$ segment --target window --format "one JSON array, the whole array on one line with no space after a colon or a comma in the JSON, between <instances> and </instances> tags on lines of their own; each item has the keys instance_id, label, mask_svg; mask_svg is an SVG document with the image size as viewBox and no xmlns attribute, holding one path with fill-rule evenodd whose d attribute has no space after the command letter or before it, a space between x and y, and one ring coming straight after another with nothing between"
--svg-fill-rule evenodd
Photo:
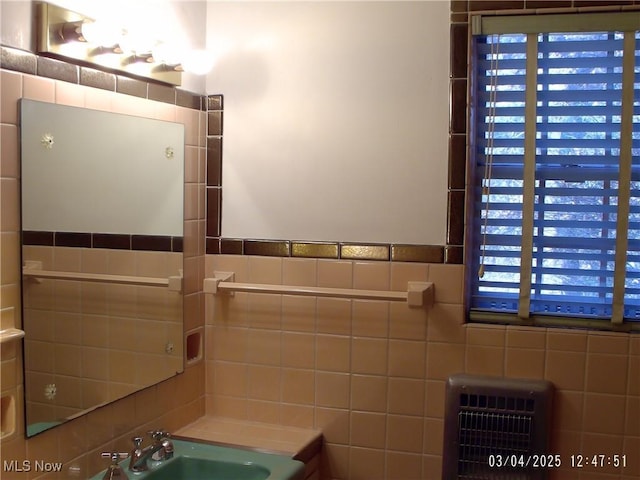
<instances>
[{"instance_id":1,"label":"window","mask_svg":"<svg viewBox=\"0 0 640 480\"><path fill-rule=\"evenodd\" d=\"M470 320L517 319L530 323L551 324L563 317L562 323L607 328L640 329L640 33L640 12L626 12L622 14L586 14L474 18L470 139L473 170L473 212Z\"/></svg>"}]
</instances>

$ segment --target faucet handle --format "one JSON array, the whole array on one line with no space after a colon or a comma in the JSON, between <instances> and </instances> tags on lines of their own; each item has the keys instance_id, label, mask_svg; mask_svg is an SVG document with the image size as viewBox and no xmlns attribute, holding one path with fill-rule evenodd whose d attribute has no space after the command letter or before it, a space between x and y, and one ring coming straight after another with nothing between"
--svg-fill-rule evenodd
<instances>
[{"instance_id":1,"label":"faucet handle","mask_svg":"<svg viewBox=\"0 0 640 480\"><path fill-rule=\"evenodd\" d=\"M106 458L110 458L112 463L110 465L106 470L102 480L112 480L116 478L123 480L129 479L122 469L118 464L118 460L127 458L129 454L125 452L102 452L101 457Z\"/></svg>"},{"instance_id":2,"label":"faucet handle","mask_svg":"<svg viewBox=\"0 0 640 480\"><path fill-rule=\"evenodd\" d=\"M128 458L129 454L130 453L124 452L102 452L101 455L102 458L110 458L113 464L117 463L119 459L124 459Z\"/></svg>"},{"instance_id":3,"label":"faucet handle","mask_svg":"<svg viewBox=\"0 0 640 480\"><path fill-rule=\"evenodd\" d=\"M135 449L139 449L141 446L143 442L144 438L139 436L135 436L131 438L134 445Z\"/></svg>"},{"instance_id":4,"label":"faucet handle","mask_svg":"<svg viewBox=\"0 0 640 480\"><path fill-rule=\"evenodd\" d=\"M147 433L152 437L153 440L158 442L162 440L163 439L172 437L170 433L162 429L157 429L159 430L152 430Z\"/></svg>"}]
</instances>

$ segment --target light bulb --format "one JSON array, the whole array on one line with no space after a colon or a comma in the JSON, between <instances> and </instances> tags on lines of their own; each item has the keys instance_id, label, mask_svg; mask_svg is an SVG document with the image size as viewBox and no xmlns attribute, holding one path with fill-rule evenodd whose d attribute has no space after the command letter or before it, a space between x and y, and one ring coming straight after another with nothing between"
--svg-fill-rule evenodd
<instances>
[{"instance_id":1,"label":"light bulb","mask_svg":"<svg viewBox=\"0 0 640 480\"><path fill-rule=\"evenodd\" d=\"M191 73L197 75L203 75L207 73L212 69L214 62L213 56L208 50L195 49L186 52L182 63L182 67L185 72Z\"/></svg>"},{"instance_id":2,"label":"light bulb","mask_svg":"<svg viewBox=\"0 0 640 480\"><path fill-rule=\"evenodd\" d=\"M177 65L181 63L181 56L183 49L180 45L176 45L168 44L165 42L160 42L153 47L152 54L154 61L158 63L163 63L167 65Z\"/></svg>"},{"instance_id":3,"label":"light bulb","mask_svg":"<svg viewBox=\"0 0 640 480\"><path fill-rule=\"evenodd\" d=\"M121 34L121 30L114 25L103 21L91 21L82 23L81 30L82 37L89 43L100 46L112 46L118 43L118 40Z\"/></svg>"}]
</instances>

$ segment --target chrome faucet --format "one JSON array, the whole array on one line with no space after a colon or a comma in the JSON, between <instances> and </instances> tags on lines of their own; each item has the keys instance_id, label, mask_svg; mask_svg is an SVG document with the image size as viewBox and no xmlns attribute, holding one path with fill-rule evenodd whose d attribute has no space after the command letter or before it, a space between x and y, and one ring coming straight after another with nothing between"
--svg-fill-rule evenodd
<instances>
[{"instance_id":1,"label":"chrome faucet","mask_svg":"<svg viewBox=\"0 0 640 480\"><path fill-rule=\"evenodd\" d=\"M143 437L133 437L134 449L131 454L128 470L135 472L148 471L148 462L150 459L158 461L163 461L173 457L173 444L170 439L170 433L160 430L148 432L153 440L152 444L142 448Z\"/></svg>"}]
</instances>

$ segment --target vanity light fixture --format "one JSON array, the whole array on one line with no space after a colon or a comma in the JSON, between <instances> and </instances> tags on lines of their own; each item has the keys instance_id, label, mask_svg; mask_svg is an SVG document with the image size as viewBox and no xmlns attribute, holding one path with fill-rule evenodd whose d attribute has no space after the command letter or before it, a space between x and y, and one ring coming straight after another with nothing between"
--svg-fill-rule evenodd
<instances>
[{"instance_id":1,"label":"vanity light fixture","mask_svg":"<svg viewBox=\"0 0 640 480\"><path fill-rule=\"evenodd\" d=\"M157 39L141 33L114 25L99 19L94 19L58 6L42 2L37 5L37 53L58 58L73 59L89 65L94 65L178 86L182 84L182 75L188 62L189 49L177 46L172 46L169 40ZM192 71L196 74L203 74L207 71Z\"/></svg>"}]
</instances>

